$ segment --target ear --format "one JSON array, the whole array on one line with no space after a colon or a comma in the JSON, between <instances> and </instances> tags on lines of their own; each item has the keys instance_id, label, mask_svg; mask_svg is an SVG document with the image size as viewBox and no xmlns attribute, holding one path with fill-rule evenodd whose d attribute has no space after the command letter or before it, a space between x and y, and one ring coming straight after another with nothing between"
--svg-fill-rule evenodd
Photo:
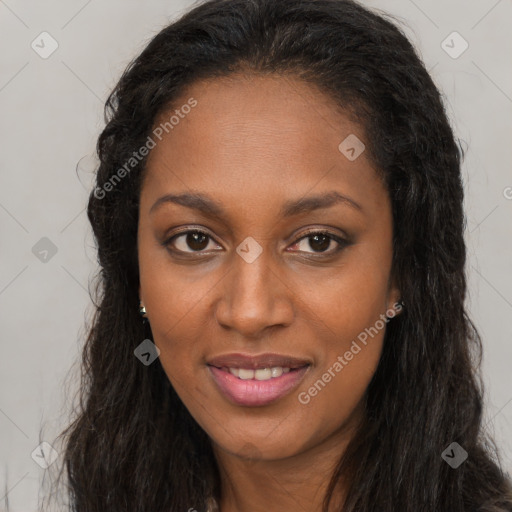
<instances>
[{"instance_id":1,"label":"ear","mask_svg":"<svg viewBox=\"0 0 512 512\"><path fill-rule=\"evenodd\" d=\"M403 306L401 305L401 301L402 297L401 292L396 282L396 278L394 276L390 279L391 281L388 290L388 294L386 307L387 307L386 311L392 310L395 312L394 317L401 313Z\"/></svg>"}]
</instances>

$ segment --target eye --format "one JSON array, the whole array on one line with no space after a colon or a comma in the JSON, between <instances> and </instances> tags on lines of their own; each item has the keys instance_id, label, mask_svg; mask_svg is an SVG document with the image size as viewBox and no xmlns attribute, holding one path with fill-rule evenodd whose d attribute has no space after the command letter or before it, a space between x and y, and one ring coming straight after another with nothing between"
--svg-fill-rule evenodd
<instances>
[{"instance_id":1,"label":"eye","mask_svg":"<svg viewBox=\"0 0 512 512\"><path fill-rule=\"evenodd\" d=\"M165 241L163 245L168 246L173 245L176 252L189 253L196 253L205 251L212 239L207 233L199 230L188 230L175 235Z\"/></svg>"},{"instance_id":2,"label":"eye","mask_svg":"<svg viewBox=\"0 0 512 512\"><path fill-rule=\"evenodd\" d=\"M299 247L299 252L308 252L306 248L312 249L314 254L322 254L326 253L330 255L334 254L342 250L345 246L349 245L349 241L344 239L337 235L329 232L316 230L318 231L309 231L306 235L298 239L291 247L294 248ZM164 241L163 245L178 253L198 253L207 252L209 244L213 241L212 237L203 231L195 229L186 231L176 234ZM331 248L335 241L338 247Z\"/></svg>"},{"instance_id":3,"label":"eye","mask_svg":"<svg viewBox=\"0 0 512 512\"><path fill-rule=\"evenodd\" d=\"M349 245L349 241L344 239L339 236L329 232L323 231L310 231L304 236L297 240L292 246L293 247L302 245L302 249L298 248L300 252L309 252L304 249L309 248L313 250L313 254L321 254L326 253L330 255L334 254L342 250L345 246ZM327 250L335 243L339 245L332 250Z\"/></svg>"}]
</instances>

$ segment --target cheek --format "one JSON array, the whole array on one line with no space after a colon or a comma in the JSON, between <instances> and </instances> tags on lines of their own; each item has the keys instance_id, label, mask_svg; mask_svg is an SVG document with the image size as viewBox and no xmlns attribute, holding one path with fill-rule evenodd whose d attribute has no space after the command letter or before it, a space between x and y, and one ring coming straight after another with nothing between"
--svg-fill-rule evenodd
<instances>
[{"instance_id":1,"label":"cheek","mask_svg":"<svg viewBox=\"0 0 512 512\"><path fill-rule=\"evenodd\" d=\"M310 413L317 428L326 433L345 421L354 411L362 399L379 363L387 323L385 318L388 276L390 260L376 266L373 256L365 258L364 251L360 251L361 257L351 257L343 268L339 268L329 281L329 286L309 286L307 309L314 313L311 317L321 320L315 330L320 348L317 353L319 362L308 380L304 382L299 391L299 401Z\"/></svg>"},{"instance_id":2,"label":"cheek","mask_svg":"<svg viewBox=\"0 0 512 512\"><path fill-rule=\"evenodd\" d=\"M208 298L209 291L212 292L219 276L205 265L201 266L179 266L172 263L166 249L151 241L149 235L143 233L140 237L138 258L139 257L140 282L141 290L153 333L158 338L182 339L182 329L186 338L195 339L192 335L193 330L198 327L194 321L197 313ZM181 336L175 336L179 332Z\"/></svg>"},{"instance_id":3,"label":"cheek","mask_svg":"<svg viewBox=\"0 0 512 512\"><path fill-rule=\"evenodd\" d=\"M139 260L141 295L143 296L153 337L153 341L160 350L160 361L169 379L175 387L179 387L179 382L193 379L195 369L193 363L199 352L199 347L205 336L204 327L198 320L197 313L201 308L202 301L207 300L208 290L214 285L211 277L201 276L197 273L182 271L171 265L164 249L152 247L150 242L141 235L139 247Z\"/></svg>"},{"instance_id":4,"label":"cheek","mask_svg":"<svg viewBox=\"0 0 512 512\"><path fill-rule=\"evenodd\" d=\"M298 401L303 411L300 416L308 418L303 428L305 432L314 439L327 437L342 425L351 424L351 418L355 418L364 408L364 399L365 393L378 365L381 354L385 328L371 335L364 343L357 339L353 339L349 336L330 349L322 363L315 371L311 378L298 391Z\"/></svg>"},{"instance_id":5,"label":"cheek","mask_svg":"<svg viewBox=\"0 0 512 512\"><path fill-rule=\"evenodd\" d=\"M192 379L199 363L198 358L202 351L207 331L197 316L197 312L201 305L201 294L181 291L179 287L172 286L168 288L158 285L148 302L147 310L154 342L160 350L160 361L170 379L173 375L177 378L187 375L187 379Z\"/></svg>"},{"instance_id":6,"label":"cheek","mask_svg":"<svg viewBox=\"0 0 512 512\"><path fill-rule=\"evenodd\" d=\"M329 274L321 278L312 274L309 279L306 274L301 278L300 286L303 290L297 289L296 294L302 298L301 302L305 306L300 314L318 319L319 332L324 332L325 340L330 342L326 348L334 347L337 351L345 351L344 347L374 325L387 310L388 294L388 283L391 260L388 254L381 255L381 260L377 263L378 258L367 248L361 246L347 256L342 265L332 268Z\"/></svg>"}]
</instances>

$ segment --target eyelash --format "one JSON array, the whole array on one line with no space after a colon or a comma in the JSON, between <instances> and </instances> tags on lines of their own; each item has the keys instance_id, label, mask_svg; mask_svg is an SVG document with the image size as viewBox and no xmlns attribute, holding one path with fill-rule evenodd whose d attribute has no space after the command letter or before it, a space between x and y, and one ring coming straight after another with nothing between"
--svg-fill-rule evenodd
<instances>
[{"instance_id":1,"label":"eyelash","mask_svg":"<svg viewBox=\"0 0 512 512\"><path fill-rule=\"evenodd\" d=\"M295 245L304 239L310 238L316 235L324 235L338 243L338 247L334 250L322 252L306 252L306 254L314 255L314 257L328 257L338 253L351 243L350 241L328 231L320 230L313 230L308 231L299 238L294 241L291 245ZM169 247L176 238L193 233L198 233L205 236L210 240L215 240L208 233L199 229L190 229L179 232L168 238L161 244L166 247L171 251L180 255L187 254L203 254L203 251L184 251L173 249ZM306 251L298 251L303 253Z\"/></svg>"}]
</instances>

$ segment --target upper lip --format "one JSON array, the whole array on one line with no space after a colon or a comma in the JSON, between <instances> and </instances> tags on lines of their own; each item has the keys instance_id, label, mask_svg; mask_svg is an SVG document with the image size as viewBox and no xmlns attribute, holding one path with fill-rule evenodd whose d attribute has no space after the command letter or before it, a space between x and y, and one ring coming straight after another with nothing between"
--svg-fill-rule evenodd
<instances>
[{"instance_id":1,"label":"upper lip","mask_svg":"<svg viewBox=\"0 0 512 512\"><path fill-rule=\"evenodd\" d=\"M307 359L273 353L266 353L255 355L236 353L231 353L214 357L208 360L206 364L220 368L224 367L252 369L278 367L291 368L299 368L311 364Z\"/></svg>"}]
</instances>

